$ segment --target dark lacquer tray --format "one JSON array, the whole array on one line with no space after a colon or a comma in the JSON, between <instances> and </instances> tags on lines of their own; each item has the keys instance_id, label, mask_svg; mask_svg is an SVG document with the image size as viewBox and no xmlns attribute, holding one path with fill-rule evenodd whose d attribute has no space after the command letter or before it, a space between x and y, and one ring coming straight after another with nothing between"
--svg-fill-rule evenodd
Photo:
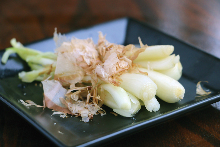
<instances>
[{"instance_id":1,"label":"dark lacquer tray","mask_svg":"<svg viewBox=\"0 0 220 147\"><path fill-rule=\"evenodd\" d=\"M106 143L135 132L145 129L181 115L185 113L215 102L220 101L220 97L219 93L220 89L220 61L219 59L173 37L159 31L145 24L129 18L120 19L65 34L68 37L74 36L81 39L92 37L96 43L98 39L98 31L102 31L110 42L121 44L138 44L138 37L141 37L144 44L153 45L174 45L175 49L175 53L180 55L183 68L183 75L180 81L186 89L184 100L174 104L169 104L159 100L161 107L159 111L155 113L148 112L144 107L132 118L127 118L110 114L111 109L105 107L108 115L102 116L98 115L94 117L94 119L88 123L81 122L81 118L72 117L66 118L62 118L58 115L51 115L52 111L48 109L44 109L33 106L27 107L20 103L19 99L26 100L31 100L38 104L42 105L43 93L42 89L37 82L27 84L20 81L17 76L18 71L28 70L28 65L16 55L11 56L6 65L0 64L0 100L9 106L56 144L60 146L83 146L96 145ZM52 51L56 48L52 38L25 45L28 47L43 51ZM204 83L204 87L210 90L213 94L203 97L196 97L196 83L199 81L208 81L208 83ZM0 59L1 57L4 51L0 51Z\"/></svg>"}]
</instances>

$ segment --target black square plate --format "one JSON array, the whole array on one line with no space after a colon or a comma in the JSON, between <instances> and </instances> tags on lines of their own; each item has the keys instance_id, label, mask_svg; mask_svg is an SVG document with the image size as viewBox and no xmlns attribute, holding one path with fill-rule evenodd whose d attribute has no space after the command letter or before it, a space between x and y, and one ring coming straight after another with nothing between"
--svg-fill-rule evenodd
<instances>
[{"instance_id":1,"label":"black square plate","mask_svg":"<svg viewBox=\"0 0 220 147\"><path fill-rule=\"evenodd\" d=\"M176 117L185 113L215 102L220 101L220 97L219 93L220 89L220 60L196 48L173 37L159 31L145 24L130 18L124 18L83 29L66 34L67 37L74 36L81 39L92 38L96 43L98 39L98 31L102 31L110 42L121 44L138 44L138 37L141 37L144 44L153 45L174 45L175 49L175 54L179 54L181 58L181 62L183 66L183 75L180 81L186 89L184 100L174 104L169 104L159 100L161 107L159 111L150 113L144 107L132 118L126 118L119 116L115 116L109 113L111 109L104 107L108 114L104 116L96 115L94 119L88 123L81 122L81 118L72 117L66 118L62 118L58 115L50 115L54 112L48 109L38 108L34 106L26 107L18 100L31 100L40 105L42 105L43 94L42 87L39 86L39 83L35 82L29 84L21 82L18 78L17 73L23 70L28 70L28 65L16 55L11 56L6 65L0 64L0 98L5 104L9 106L56 144L61 146L94 145L98 145L143 129L145 129L158 124L172 118ZM25 45L28 47L43 51L52 51L56 48L52 38ZM196 97L196 83L200 81L208 81L208 83L204 83L205 88L209 89L212 93L211 95L203 97ZM0 51L0 60L2 55L4 51Z\"/></svg>"}]
</instances>

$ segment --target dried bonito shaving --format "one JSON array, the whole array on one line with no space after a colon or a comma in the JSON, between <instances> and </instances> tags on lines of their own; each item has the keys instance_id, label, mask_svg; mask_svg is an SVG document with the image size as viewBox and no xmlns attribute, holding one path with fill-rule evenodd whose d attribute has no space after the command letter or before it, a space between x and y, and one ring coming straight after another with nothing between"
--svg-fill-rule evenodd
<instances>
[{"instance_id":1,"label":"dried bonito shaving","mask_svg":"<svg viewBox=\"0 0 220 147\"><path fill-rule=\"evenodd\" d=\"M19 101L25 106L27 107L32 106L40 107L44 107L45 106L38 105L34 102L30 100L27 100L25 101L21 99Z\"/></svg>"},{"instance_id":2,"label":"dried bonito shaving","mask_svg":"<svg viewBox=\"0 0 220 147\"><path fill-rule=\"evenodd\" d=\"M200 96L206 96L210 94L211 94L210 90L209 92L204 90L201 85L201 83L202 81L199 81L196 86L196 94ZM203 81L205 82L206 82L208 81Z\"/></svg>"}]
</instances>

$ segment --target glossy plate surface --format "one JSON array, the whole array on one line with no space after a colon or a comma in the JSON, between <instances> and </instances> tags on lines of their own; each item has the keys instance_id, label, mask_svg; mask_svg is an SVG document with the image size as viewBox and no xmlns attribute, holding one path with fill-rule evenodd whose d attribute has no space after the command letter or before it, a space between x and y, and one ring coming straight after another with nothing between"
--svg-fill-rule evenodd
<instances>
[{"instance_id":1,"label":"glossy plate surface","mask_svg":"<svg viewBox=\"0 0 220 147\"><path fill-rule=\"evenodd\" d=\"M26 63L20 59L17 55L12 55L6 65L0 64L0 100L9 106L56 144L59 145L69 146L86 145L96 145L104 143L135 132L139 130L143 130L172 118L182 115L185 113L215 102L220 101L220 97L219 93L220 89L220 60L206 53L171 36L165 34L145 24L129 18L123 18L84 29L83 29L66 34L67 37L74 36L81 39L85 39L89 37L93 38L94 42L97 42L98 38L98 31L102 31L110 42L127 45L128 44L138 44L138 37L141 37L143 43L150 45L174 45L175 49L174 53L180 55L183 68L183 75L180 81L186 89L184 100L174 104L169 104L159 100L161 107L159 111L155 113L150 113L143 107L135 117L131 118L126 118L119 116L115 116L109 113L111 109L104 107L108 114L104 116L94 116L93 120L88 123L80 122L81 119L76 117L62 118L58 115L52 115L52 110L39 108L33 106L27 107L21 104L20 100L31 100L40 105L42 105L43 93L42 88L37 81L29 84L23 83L18 79L17 74L20 71L29 69ZM46 39L25 46L42 51L52 51L55 49L55 45L52 39ZM211 95L204 97L196 97L196 83L199 81L208 81L208 83L204 83L204 87L212 92ZM1 58L4 51L0 51L0 60Z\"/></svg>"}]
</instances>

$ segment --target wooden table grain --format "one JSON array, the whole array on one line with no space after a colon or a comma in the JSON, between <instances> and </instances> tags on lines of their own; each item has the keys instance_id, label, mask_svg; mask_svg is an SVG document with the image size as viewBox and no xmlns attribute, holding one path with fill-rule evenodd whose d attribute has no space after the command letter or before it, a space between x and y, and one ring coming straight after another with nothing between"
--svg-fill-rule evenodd
<instances>
[{"instance_id":1,"label":"wooden table grain","mask_svg":"<svg viewBox=\"0 0 220 147\"><path fill-rule=\"evenodd\" d=\"M220 58L220 1L216 0L153 0L88 0L56 1L46 0L42 1L34 0L20 0L18 1L9 0L5 1L0 1L0 50L10 46L10 39L15 38L23 43L28 43L49 37L52 37L55 26L60 32L64 33L118 18L127 17L131 17L144 22L162 31L197 47L219 58ZM151 128L106 144L106 146L157 146L220 146L220 111L210 106L208 106L203 109L193 112ZM20 147L27 146L52 146L53 144L33 127L22 118L15 113L7 106L0 102L0 146L16 146Z\"/></svg>"}]
</instances>

